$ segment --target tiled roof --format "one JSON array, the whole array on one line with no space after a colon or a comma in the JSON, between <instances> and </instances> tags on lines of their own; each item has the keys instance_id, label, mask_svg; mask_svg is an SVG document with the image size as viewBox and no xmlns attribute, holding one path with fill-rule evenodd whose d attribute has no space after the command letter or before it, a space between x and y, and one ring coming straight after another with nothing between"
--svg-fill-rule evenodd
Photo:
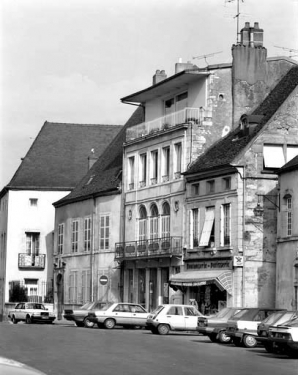
<instances>
[{"instance_id":1,"label":"tiled roof","mask_svg":"<svg viewBox=\"0 0 298 375\"><path fill-rule=\"evenodd\" d=\"M91 153L91 149L94 149L94 156L99 157L110 142L120 130L123 126L115 125L95 125L56 123L46 121L40 131L12 179L6 188L34 189L68 190L74 188L88 170L88 158Z\"/></svg>"},{"instance_id":2,"label":"tiled roof","mask_svg":"<svg viewBox=\"0 0 298 375\"><path fill-rule=\"evenodd\" d=\"M185 173L187 175L207 171L214 168L219 168L225 166L230 165L244 148L250 143L288 97L297 86L298 84L298 68L296 65L288 72L255 110L251 115L263 115L263 117L251 135L244 136L240 136L240 129L238 128L228 134L225 138L221 139L210 147L204 154L198 157Z\"/></svg>"},{"instance_id":3,"label":"tiled roof","mask_svg":"<svg viewBox=\"0 0 298 375\"><path fill-rule=\"evenodd\" d=\"M55 208L61 206L77 201L81 201L86 199L90 199L90 197L103 195L111 193L113 194L118 193L121 182L121 178L123 155L123 143L125 142L126 134L126 129L144 121L144 111L142 107L138 107L121 130L108 146L104 153L99 158L93 166L77 185L71 193L54 204Z\"/></svg>"},{"instance_id":4,"label":"tiled roof","mask_svg":"<svg viewBox=\"0 0 298 375\"><path fill-rule=\"evenodd\" d=\"M298 155L292 159L281 168L280 169L277 173L278 174L280 174L285 173L289 171L298 169Z\"/></svg>"}]
</instances>

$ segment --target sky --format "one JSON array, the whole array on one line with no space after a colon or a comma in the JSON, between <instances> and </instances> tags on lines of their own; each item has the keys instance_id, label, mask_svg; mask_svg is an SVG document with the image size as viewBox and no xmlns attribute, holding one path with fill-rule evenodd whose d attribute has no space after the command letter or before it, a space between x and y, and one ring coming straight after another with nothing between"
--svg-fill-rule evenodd
<instances>
[{"instance_id":1,"label":"sky","mask_svg":"<svg viewBox=\"0 0 298 375\"><path fill-rule=\"evenodd\" d=\"M174 74L175 63L181 58L183 62L190 61L201 68L211 64L232 62L231 48L237 41L237 0L1 0L0 9L0 190L9 183L45 121L63 123L102 124L124 124L137 107L121 103L121 98L152 85L152 77L157 69L164 69L168 77ZM264 29L264 46L268 49L267 56L293 56L298 49L298 0L239 0L239 31L246 22L259 22L259 26Z\"/></svg>"}]
</instances>

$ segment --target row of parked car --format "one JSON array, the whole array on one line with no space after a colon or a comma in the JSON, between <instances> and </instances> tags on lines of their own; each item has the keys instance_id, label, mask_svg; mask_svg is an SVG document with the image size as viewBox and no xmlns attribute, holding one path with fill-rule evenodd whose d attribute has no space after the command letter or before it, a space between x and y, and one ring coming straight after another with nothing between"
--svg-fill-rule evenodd
<instances>
[{"instance_id":1,"label":"row of parked car","mask_svg":"<svg viewBox=\"0 0 298 375\"><path fill-rule=\"evenodd\" d=\"M209 337L211 341L225 344L232 343L236 346L242 346L250 349L261 343L268 352L282 352L291 357L298 357L298 311L288 311L284 309L256 308L225 308L212 316L204 316L193 305L165 304L158 306L153 312L149 313L140 304L130 303L111 303L98 301L88 303L76 310L66 309L63 316L66 320L73 321L79 327L93 328L95 324L100 328L112 329L117 326L140 328L144 327L155 334L165 335L172 331L196 331ZM8 316L14 324L24 320L27 324L36 322L51 323L56 319L55 315L47 310L42 304L26 303L18 303Z\"/></svg>"}]
</instances>

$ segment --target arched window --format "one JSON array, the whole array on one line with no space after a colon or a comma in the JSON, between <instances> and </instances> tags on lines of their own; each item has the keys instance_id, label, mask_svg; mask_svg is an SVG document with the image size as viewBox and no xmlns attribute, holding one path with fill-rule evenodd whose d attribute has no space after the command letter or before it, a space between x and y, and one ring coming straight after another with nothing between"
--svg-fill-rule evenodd
<instances>
[{"instance_id":1,"label":"arched window","mask_svg":"<svg viewBox=\"0 0 298 375\"><path fill-rule=\"evenodd\" d=\"M162 207L162 211L161 230L161 236L164 240L164 238L169 238L170 236L170 206L168 202L165 202Z\"/></svg>"},{"instance_id":2,"label":"arched window","mask_svg":"<svg viewBox=\"0 0 298 375\"><path fill-rule=\"evenodd\" d=\"M157 204L152 204L151 208L150 209L150 239L155 239L159 237L159 233L158 216L159 218L158 209L156 205Z\"/></svg>"},{"instance_id":3,"label":"arched window","mask_svg":"<svg viewBox=\"0 0 298 375\"><path fill-rule=\"evenodd\" d=\"M146 240L147 238L147 212L145 207L143 206L141 206L139 210L139 240Z\"/></svg>"}]
</instances>

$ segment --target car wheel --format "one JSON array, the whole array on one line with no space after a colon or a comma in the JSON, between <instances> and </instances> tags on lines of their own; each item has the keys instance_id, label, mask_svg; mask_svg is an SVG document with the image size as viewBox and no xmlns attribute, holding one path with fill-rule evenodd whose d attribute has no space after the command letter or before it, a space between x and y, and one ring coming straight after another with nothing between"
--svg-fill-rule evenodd
<instances>
[{"instance_id":1,"label":"car wheel","mask_svg":"<svg viewBox=\"0 0 298 375\"><path fill-rule=\"evenodd\" d=\"M78 327L84 327L84 322L81 322L75 321L75 325Z\"/></svg>"},{"instance_id":2,"label":"car wheel","mask_svg":"<svg viewBox=\"0 0 298 375\"><path fill-rule=\"evenodd\" d=\"M159 334L162 335L167 335L169 333L170 327L166 324L160 324L157 328Z\"/></svg>"},{"instance_id":3,"label":"car wheel","mask_svg":"<svg viewBox=\"0 0 298 375\"><path fill-rule=\"evenodd\" d=\"M225 334L225 331L220 331L218 337L218 339L220 343L224 343L225 344L230 342L231 340L231 338Z\"/></svg>"},{"instance_id":4,"label":"car wheel","mask_svg":"<svg viewBox=\"0 0 298 375\"><path fill-rule=\"evenodd\" d=\"M26 317L25 323L26 321L26 324L31 324L32 322L32 320L30 316L28 314Z\"/></svg>"},{"instance_id":5,"label":"car wheel","mask_svg":"<svg viewBox=\"0 0 298 375\"><path fill-rule=\"evenodd\" d=\"M18 322L14 315L13 314L11 321L12 320L13 325L14 324L17 324Z\"/></svg>"},{"instance_id":6,"label":"car wheel","mask_svg":"<svg viewBox=\"0 0 298 375\"><path fill-rule=\"evenodd\" d=\"M273 353L274 351L274 349L272 343L268 343L264 344L264 346L265 350L269 353Z\"/></svg>"},{"instance_id":7,"label":"car wheel","mask_svg":"<svg viewBox=\"0 0 298 375\"><path fill-rule=\"evenodd\" d=\"M232 340L234 345L237 347L241 347L242 345L241 339L239 338L233 338Z\"/></svg>"},{"instance_id":8,"label":"car wheel","mask_svg":"<svg viewBox=\"0 0 298 375\"><path fill-rule=\"evenodd\" d=\"M208 336L209 338L212 342L216 342L217 341L217 337L216 339L217 335L213 333Z\"/></svg>"},{"instance_id":9,"label":"car wheel","mask_svg":"<svg viewBox=\"0 0 298 375\"><path fill-rule=\"evenodd\" d=\"M106 319L104 323L105 328L109 329L113 329L114 328L116 323L114 319L108 318L110 319Z\"/></svg>"},{"instance_id":10,"label":"car wheel","mask_svg":"<svg viewBox=\"0 0 298 375\"><path fill-rule=\"evenodd\" d=\"M92 328L94 327L94 323L90 321L88 317L87 316L84 320L84 326L87 328Z\"/></svg>"},{"instance_id":11,"label":"car wheel","mask_svg":"<svg viewBox=\"0 0 298 375\"><path fill-rule=\"evenodd\" d=\"M247 348L253 348L257 346L257 341L254 336L250 335L244 335L243 340L243 345Z\"/></svg>"}]
</instances>

